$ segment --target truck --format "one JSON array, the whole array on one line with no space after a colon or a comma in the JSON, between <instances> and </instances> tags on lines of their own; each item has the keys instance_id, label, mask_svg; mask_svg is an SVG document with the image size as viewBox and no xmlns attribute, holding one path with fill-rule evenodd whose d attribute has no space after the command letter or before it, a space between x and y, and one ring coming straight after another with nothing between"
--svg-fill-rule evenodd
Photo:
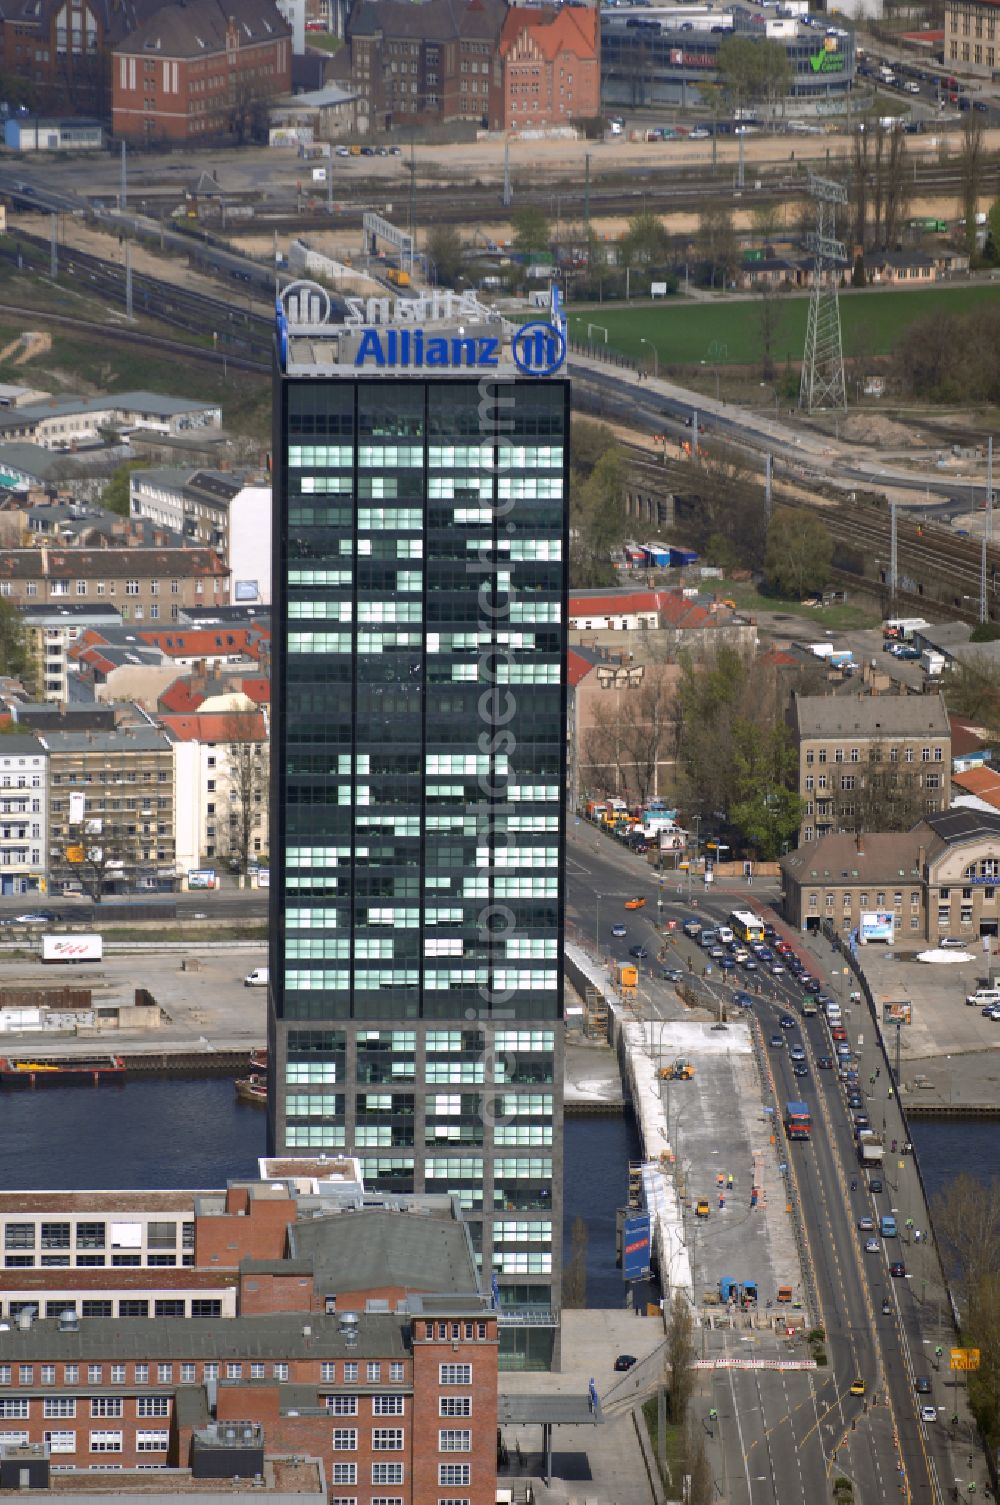
<instances>
[{"instance_id":1,"label":"truck","mask_svg":"<svg viewBox=\"0 0 1000 1505\"><path fill-rule=\"evenodd\" d=\"M916 632L928 626L927 620L919 617L905 618L888 619L883 622L883 634L885 638L901 641L910 641Z\"/></svg>"},{"instance_id":2,"label":"truck","mask_svg":"<svg viewBox=\"0 0 1000 1505\"><path fill-rule=\"evenodd\" d=\"M890 1214L885 1214L880 1218L879 1229L881 1236L884 1238L897 1236L897 1227L895 1217Z\"/></svg>"},{"instance_id":3,"label":"truck","mask_svg":"<svg viewBox=\"0 0 1000 1505\"><path fill-rule=\"evenodd\" d=\"M939 676L943 673L945 665L945 658L943 654L931 649L925 649L921 654L920 662L924 670L929 677Z\"/></svg>"},{"instance_id":4,"label":"truck","mask_svg":"<svg viewBox=\"0 0 1000 1505\"><path fill-rule=\"evenodd\" d=\"M858 1156L859 1164L863 1166L873 1166L883 1164L884 1156L884 1140L881 1136L870 1130L863 1130L858 1137Z\"/></svg>"},{"instance_id":5,"label":"truck","mask_svg":"<svg viewBox=\"0 0 1000 1505\"><path fill-rule=\"evenodd\" d=\"M103 937L98 934L64 934L62 935L47 935L42 938L42 952L41 959L43 963L71 964L103 960Z\"/></svg>"},{"instance_id":6,"label":"truck","mask_svg":"<svg viewBox=\"0 0 1000 1505\"><path fill-rule=\"evenodd\" d=\"M791 1101L786 1104L784 1119L784 1123L786 1134L789 1140L809 1140L811 1136L811 1118L807 1103L800 1101Z\"/></svg>"},{"instance_id":7,"label":"truck","mask_svg":"<svg viewBox=\"0 0 1000 1505\"><path fill-rule=\"evenodd\" d=\"M657 1076L662 1080L678 1080L685 1081L694 1080L695 1070L693 1065L685 1059L679 1058L673 1062L660 1068Z\"/></svg>"}]
</instances>

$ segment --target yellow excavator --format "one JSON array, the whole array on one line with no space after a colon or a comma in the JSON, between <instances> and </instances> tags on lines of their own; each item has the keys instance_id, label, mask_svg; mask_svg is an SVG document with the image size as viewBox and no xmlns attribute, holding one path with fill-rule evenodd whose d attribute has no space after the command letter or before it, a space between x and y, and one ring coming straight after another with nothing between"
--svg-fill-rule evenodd
<instances>
[{"instance_id":1,"label":"yellow excavator","mask_svg":"<svg viewBox=\"0 0 1000 1505\"><path fill-rule=\"evenodd\" d=\"M694 1080L695 1070L692 1064L684 1059L677 1059L672 1064L661 1067L657 1073L660 1080Z\"/></svg>"}]
</instances>

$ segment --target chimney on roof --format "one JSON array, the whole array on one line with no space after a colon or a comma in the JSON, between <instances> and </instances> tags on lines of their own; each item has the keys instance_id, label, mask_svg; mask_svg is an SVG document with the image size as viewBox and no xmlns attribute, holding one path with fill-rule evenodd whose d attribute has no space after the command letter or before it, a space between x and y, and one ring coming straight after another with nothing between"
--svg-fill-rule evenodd
<instances>
[{"instance_id":1,"label":"chimney on roof","mask_svg":"<svg viewBox=\"0 0 1000 1505\"><path fill-rule=\"evenodd\" d=\"M856 846L857 852L860 856L864 856L864 835L863 831L859 830L856 833Z\"/></svg>"},{"instance_id":2,"label":"chimney on roof","mask_svg":"<svg viewBox=\"0 0 1000 1505\"><path fill-rule=\"evenodd\" d=\"M917 869L918 876L922 877L924 870L926 859L926 847L921 843L918 848Z\"/></svg>"}]
</instances>

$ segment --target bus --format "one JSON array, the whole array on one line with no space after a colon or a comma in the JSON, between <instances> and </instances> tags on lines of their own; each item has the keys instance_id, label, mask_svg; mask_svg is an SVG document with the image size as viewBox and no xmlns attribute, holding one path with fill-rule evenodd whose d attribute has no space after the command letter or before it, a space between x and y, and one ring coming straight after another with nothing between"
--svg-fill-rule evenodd
<instances>
[{"instance_id":1,"label":"bus","mask_svg":"<svg viewBox=\"0 0 1000 1505\"><path fill-rule=\"evenodd\" d=\"M751 944L762 943L765 937L764 930L764 924L758 915L749 911L734 911L729 918L729 925L733 932L735 937L744 944Z\"/></svg>"},{"instance_id":2,"label":"bus","mask_svg":"<svg viewBox=\"0 0 1000 1505\"><path fill-rule=\"evenodd\" d=\"M784 1118L784 1124L786 1135L789 1140L809 1140L811 1136L811 1120L809 1110L806 1102L787 1102Z\"/></svg>"}]
</instances>

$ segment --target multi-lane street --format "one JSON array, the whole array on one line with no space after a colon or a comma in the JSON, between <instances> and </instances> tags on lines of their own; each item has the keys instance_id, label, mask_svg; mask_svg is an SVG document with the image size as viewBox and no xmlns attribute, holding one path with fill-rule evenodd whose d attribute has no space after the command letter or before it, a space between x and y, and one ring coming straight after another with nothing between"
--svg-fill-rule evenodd
<instances>
[{"instance_id":1,"label":"multi-lane street","mask_svg":"<svg viewBox=\"0 0 1000 1505\"><path fill-rule=\"evenodd\" d=\"M803 989L789 973L773 976L737 968L731 983L711 978L713 996L730 1004L733 989L754 990L752 1006L777 1104L805 1099L812 1114L812 1139L786 1146L794 1194L798 1197L829 1364L812 1372L718 1369L713 1378L713 1428L725 1459L727 1498L756 1505L768 1499L813 1501L837 1473L852 1479L856 1498L931 1502L943 1499L943 1485L950 1485L947 1423L951 1402L927 1361L911 1267L900 1277L889 1274L892 1263L912 1264L911 1246L899 1237L879 1237L879 1218L896 1210L892 1166L868 1176L859 1166L847 1090L860 1093L878 1130L889 1071L870 1082L875 1060L869 1019L845 1009L845 1024L852 1047L862 1036L867 1073L856 1083L842 1082L824 1013L802 1016ZM648 952L639 989L651 1016L674 1017L680 1010L672 985L660 977L665 968L703 970L706 954L678 928L663 936L665 923L690 916L719 922L752 899L767 902L768 891L737 884L726 892L695 883L689 900L687 875L662 875L584 821L571 827L567 872L570 926L582 942L612 961L634 961L629 948L641 944ZM791 1046L801 1045L808 1075L794 1076ZM625 911L625 897L645 897L645 909ZM918 1394L915 1380L926 1375L932 1381L930 1394ZM921 1420L923 1406L933 1404L938 1419ZM820 977L825 992L840 997L836 984ZM849 1394L854 1381L864 1381L864 1395ZM815 976L816 957L801 953ZM626 935L614 937L611 926L625 925ZM872 1219L872 1230L857 1227L862 1218Z\"/></svg>"}]
</instances>

